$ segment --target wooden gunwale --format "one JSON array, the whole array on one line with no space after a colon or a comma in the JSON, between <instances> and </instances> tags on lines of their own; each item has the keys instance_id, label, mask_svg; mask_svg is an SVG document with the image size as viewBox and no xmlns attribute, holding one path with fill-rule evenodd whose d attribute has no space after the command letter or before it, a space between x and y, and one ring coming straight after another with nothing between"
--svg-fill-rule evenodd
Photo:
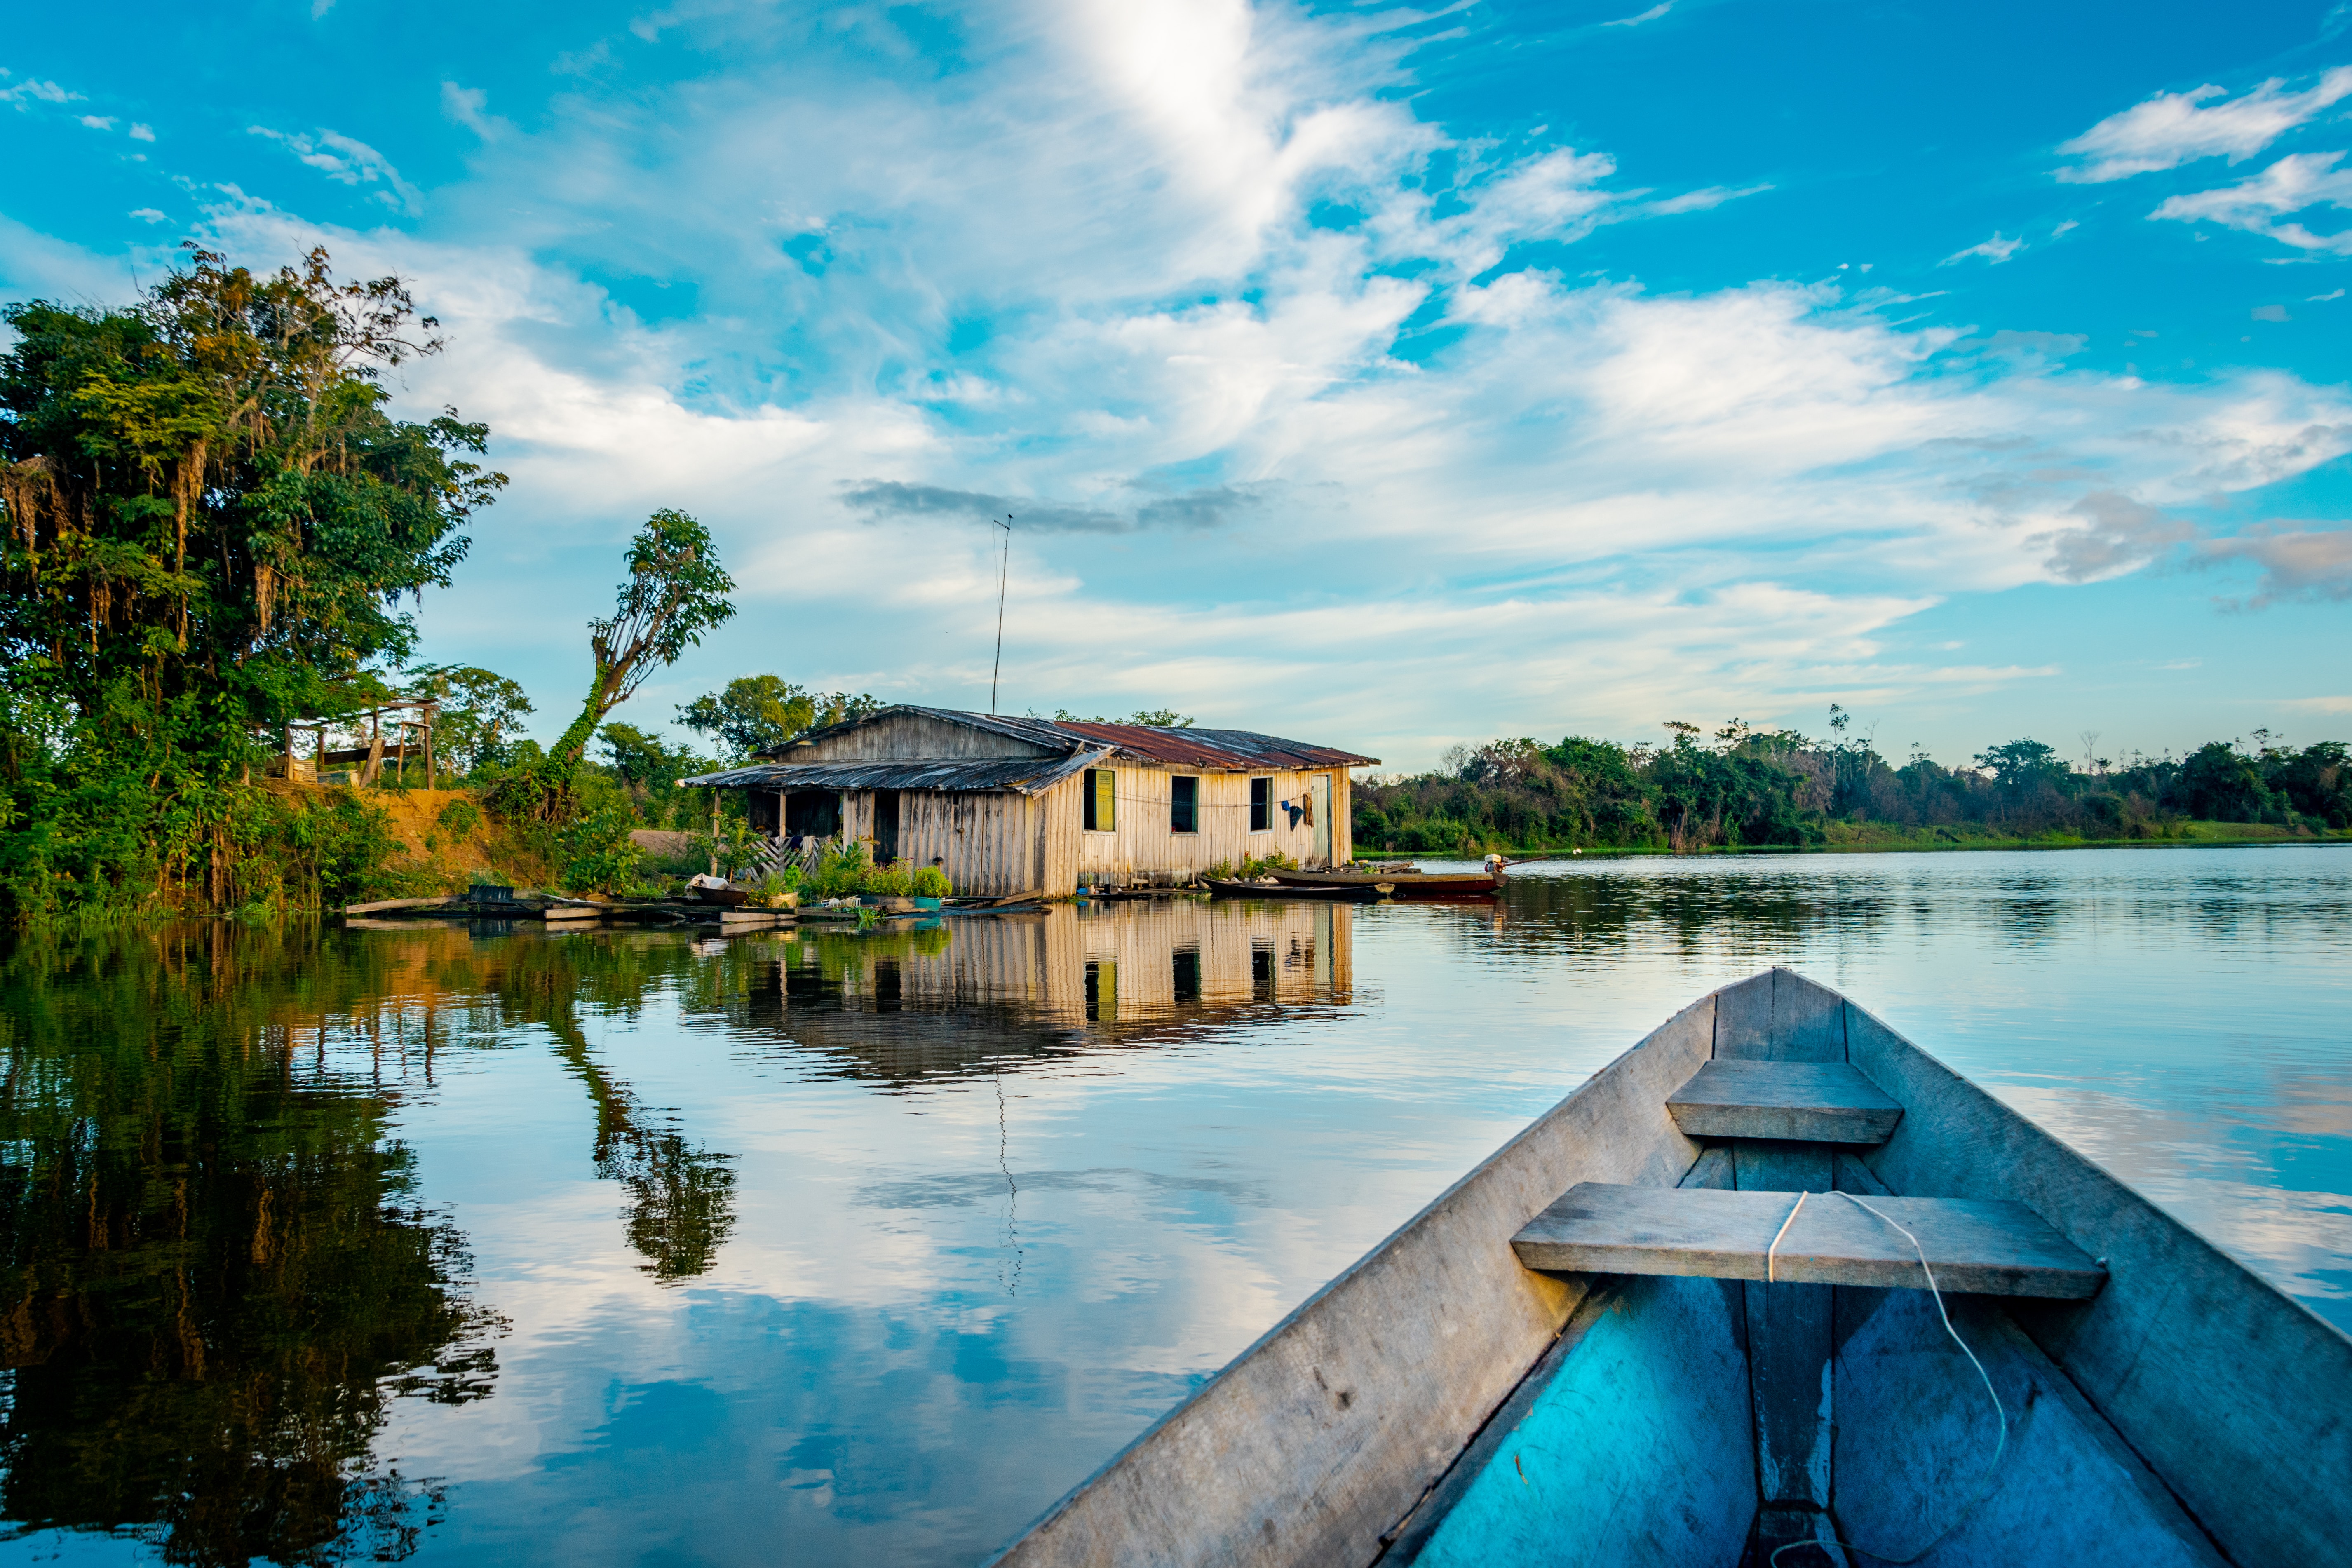
<instances>
[{"instance_id":1,"label":"wooden gunwale","mask_svg":"<svg viewBox=\"0 0 2352 1568\"><path fill-rule=\"evenodd\" d=\"M2346 1562L2352 1516L2352 1339L1843 997L1788 970L1773 970L1709 994L1607 1066L1285 1319L1060 1501L994 1561L1005 1564L1370 1564L1410 1523L1425 1540L1424 1501L1538 1364L1577 1308L1606 1277L1535 1274L1508 1262L1511 1235L1578 1180L1673 1187L1690 1175L1706 1146L1679 1131L1664 1101L1710 1058L1847 1060L1906 1110L1885 1145L1835 1157L1890 1194L2021 1202L2108 1270L2108 1285L2092 1300L2008 1303L2013 1321L2225 1557L2239 1565Z\"/></svg>"}]
</instances>

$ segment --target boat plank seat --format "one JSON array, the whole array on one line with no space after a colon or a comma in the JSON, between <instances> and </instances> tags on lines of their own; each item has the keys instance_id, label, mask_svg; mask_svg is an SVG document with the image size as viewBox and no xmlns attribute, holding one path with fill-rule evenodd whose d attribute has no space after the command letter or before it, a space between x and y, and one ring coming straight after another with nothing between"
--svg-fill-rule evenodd
<instances>
[{"instance_id":1,"label":"boat plank seat","mask_svg":"<svg viewBox=\"0 0 2352 1568\"><path fill-rule=\"evenodd\" d=\"M1585 1182L1574 1185L1517 1234L1511 1246L1526 1268L1553 1272L1697 1277L1763 1281L1781 1282L1908 1289L1927 1289L1919 1252L1888 1218L1916 1235L1939 1289L1950 1292L2080 1300L2097 1294L2107 1272L2021 1202L1875 1196L1863 1200L1887 1217L1883 1219L1840 1193L1795 1194L1783 1192L1633 1186Z\"/></svg>"},{"instance_id":2,"label":"boat plank seat","mask_svg":"<svg viewBox=\"0 0 2352 1568\"><path fill-rule=\"evenodd\" d=\"M1903 1107L1852 1066L1843 1063L1719 1059L1705 1062L1694 1077L1667 1099L1667 1110L1685 1136L1867 1144L1884 1143L1903 1117Z\"/></svg>"}]
</instances>

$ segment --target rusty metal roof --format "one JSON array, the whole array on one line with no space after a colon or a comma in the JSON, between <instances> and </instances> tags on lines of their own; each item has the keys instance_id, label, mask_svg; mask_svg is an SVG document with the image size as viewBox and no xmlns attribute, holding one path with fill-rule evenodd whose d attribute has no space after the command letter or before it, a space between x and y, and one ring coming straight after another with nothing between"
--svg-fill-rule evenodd
<instances>
[{"instance_id":1,"label":"rusty metal roof","mask_svg":"<svg viewBox=\"0 0 2352 1568\"><path fill-rule=\"evenodd\" d=\"M1379 759L1249 731L1076 721L1057 723L1053 727L1087 742L1115 748L1120 752L1174 765L1213 771L1237 772L1330 768L1378 763Z\"/></svg>"},{"instance_id":2,"label":"rusty metal roof","mask_svg":"<svg viewBox=\"0 0 2352 1568\"><path fill-rule=\"evenodd\" d=\"M800 744L839 734L892 714L910 713L982 730L1058 752L1109 748L1126 754L1177 766L1224 772L1311 769L1377 764L1379 759L1249 731L1086 721L1060 721L897 704L867 717L810 731L763 754L772 759L788 757ZM843 787L997 787L986 785L932 786L877 784ZM947 767L951 763L910 762L889 766Z\"/></svg>"},{"instance_id":3,"label":"rusty metal roof","mask_svg":"<svg viewBox=\"0 0 2352 1568\"><path fill-rule=\"evenodd\" d=\"M777 789L875 790L924 790L951 792L1003 792L1034 795L1108 756L1107 748L1088 748L1066 756L927 760L877 760L797 764L762 763L681 779L684 785Z\"/></svg>"}]
</instances>

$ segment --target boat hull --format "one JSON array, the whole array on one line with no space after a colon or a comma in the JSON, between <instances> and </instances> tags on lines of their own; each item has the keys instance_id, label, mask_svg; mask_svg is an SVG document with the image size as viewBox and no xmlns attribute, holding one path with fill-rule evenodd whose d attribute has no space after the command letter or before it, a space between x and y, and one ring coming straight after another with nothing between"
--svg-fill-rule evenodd
<instances>
[{"instance_id":1,"label":"boat hull","mask_svg":"<svg viewBox=\"0 0 2352 1568\"><path fill-rule=\"evenodd\" d=\"M1373 901L1390 893L1391 882L1352 879L1343 882L1307 884L1252 882L1203 879L1213 898L1241 898L1314 899L1336 901Z\"/></svg>"},{"instance_id":2,"label":"boat hull","mask_svg":"<svg viewBox=\"0 0 2352 1568\"><path fill-rule=\"evenodd\" d=\"M1005 1564L1193 1564L1653 1563L1727 1568L1752 1546L1827 1531L1896 1556L1919 1549L1980 1489L1996 1430L1981 1383L1949 1342L1926 1292L1698 1279L1554 1275L1519 1268L1509 1243L1525 1224L1580 1181L1664 1187L1787 1184L1743 1177L1730 1147L1685 1137L1664 1105L1706 1061L1722 1058L1847 1062L1906 1109L1885 1142L1827 1162L1822 1188L2022 1203L2109 1271L2105 1288L2087 1302L1944 1299L2004 1400L2007 1453L1985 1499L1923 1563L2342 1563L2352 1531L2352 1341L1837 994L1780 969L1705 996L1600 1072L1295 1311L1049 1511L998 1560ZM1768 1394L1786 1368L1766 1353L1790 1312L1818 1319L1837 1355L1801 1399Z\"/></svg>"},{"instance_id":3,"label":"boat hull","mask_svg":"<svg viewBox=\"0 0 2352 1568\"><path fill-rule=\"evenodd\" d=\"M1392 897L1399 899L1427 899L1490 896L1500 890L1502 877L1481 873L1461 874L1397 873L1370 878L1334 872L1275 871L1269 874L1286 886L1303 887L1338 886L1378 882L1391 885Z\"/></svg>"}]
</instances>

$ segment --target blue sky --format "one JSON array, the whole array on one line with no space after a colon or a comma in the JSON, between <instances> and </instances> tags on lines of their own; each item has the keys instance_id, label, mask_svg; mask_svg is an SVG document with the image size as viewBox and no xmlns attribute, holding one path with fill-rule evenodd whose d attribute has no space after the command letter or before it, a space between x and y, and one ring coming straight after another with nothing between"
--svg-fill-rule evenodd
<instances>
[{"instance_id":1,"label":"blue sky","mask_svg":"<svg viewBox=\"0 0 2352 1568\"><path fill-rule=\"evenodd\" d=\"M1838 701L1895 756L1918 743L1948 762L2021 734L2113 756L2273 730L2296 742L2352 733L2352 7L2323 5L1473 4L1446 9L1144 0L992 5L456 6L378 0L274 0L236 8L52 7L17 18L0 54L0 296L120 301L190 237L264 266L323 242L347 272L400 271L446 324L449 351L404 373L403 405L488 420L512 488L482 520L459 583L422 607L428 658L488 664L527 683L551 733L586 684L585 619L608 603L622 542L654 507L693 510L720 537L742 613L620 715L649 726L731 676L759 671L942 706L986 706L998 584L991 512L1013 514L1003 705L1095 713L1170 704L1213 722L1349 745L1409 767L1497 733L1658 739L1665 719L1822 727Z\"/></svg>"}]
</instances>

